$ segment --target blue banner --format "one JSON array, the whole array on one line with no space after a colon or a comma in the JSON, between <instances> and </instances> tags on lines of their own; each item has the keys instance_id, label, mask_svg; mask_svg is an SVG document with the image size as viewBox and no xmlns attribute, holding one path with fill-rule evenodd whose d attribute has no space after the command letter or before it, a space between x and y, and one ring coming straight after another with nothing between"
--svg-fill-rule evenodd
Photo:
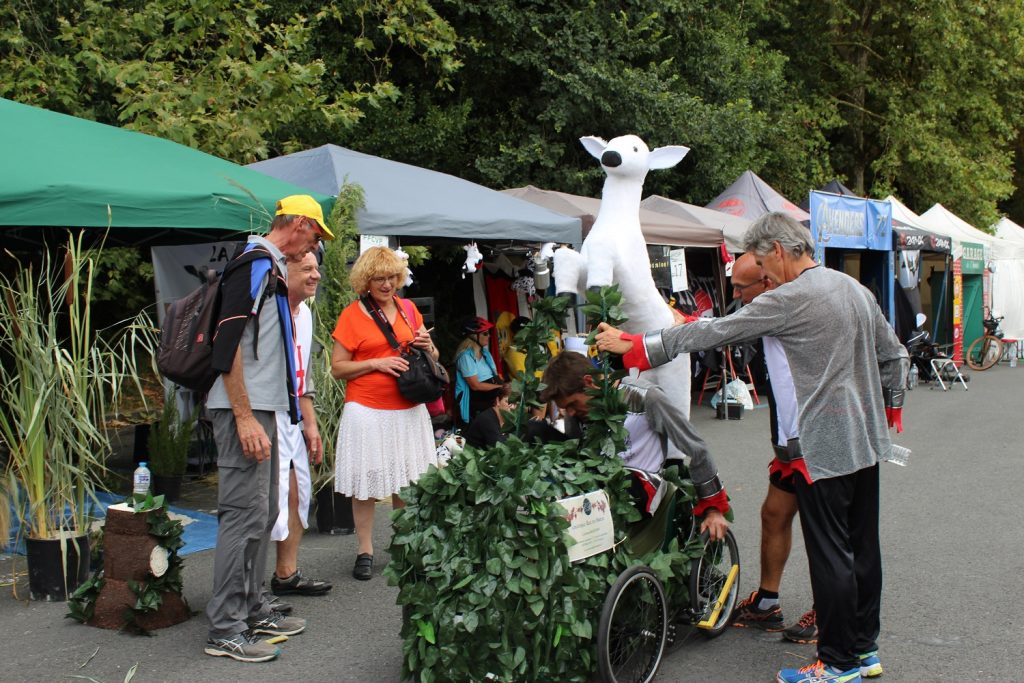
<instances>
[{"instance_id":1,"label":"blue banner","mask_svg":"<svg viewBox=\"0 0 1024 683\"><path fill-rule=\"evenodd\" d=\"M892 206L889 202L811 191L810 196L811 230L816 246L816 257L820 258L825 248L867 249L885 251L892 251Z\"/></svg>"}]
</instances>

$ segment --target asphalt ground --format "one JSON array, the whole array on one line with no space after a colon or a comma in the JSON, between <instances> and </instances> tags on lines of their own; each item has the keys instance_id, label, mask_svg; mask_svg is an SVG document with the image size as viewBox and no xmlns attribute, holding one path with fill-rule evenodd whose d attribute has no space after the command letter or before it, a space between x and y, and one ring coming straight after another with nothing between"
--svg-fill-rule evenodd
<instances>
[{"instance_id":1,"label":"asphalt ground","mask_svg":"<svg viewBox=\"0 0 1024 683\"><path fill-rule=\"evenodd\" d=\"M959 385L947 393L924 385L909 393L904 418L906 431L895 440L913 451L908 468L883 464L881 527L885 573L880 646L886 681L1024 681L1024 561L1020 498L1024 477L1021 461L1024 438L1024 369L1001 366L973 376L966 393ZM350 577L356 546L354 536L305 535L299 561L306 575L333 581L335 589L324 597L294 598L295 615L308 619L308 630L284 643L282 657L268 664L246 664L202 654L207 624L201 612L185 623L142 637L83 626L64 618L66 605L15 600L9 588L0 589L1 682L67 681L82 675L104 683L120 683L136 663L135 682L199 683L227 681L398 682L401 668L400 609L394 604L396 593L379 575L386 558L388 506L381 504L376 521L377 576L365 583ZM741 593L758 587L759 508L767 486L766 468L769 458L767 409L756 409L737 421L718 421L708 407L694 407L692 420L711 446L737 512L734 528L742 557ZM814 647L785 643L775 634L732 628L715 641L693 635L664 659L658 681L771 681L779 667L799 666L814 660ZM795 525L793 553L783 582L782 601L787 622L795 621L812 603L799 524ZM213 552L204 551L185 558L185 596L194 609L201 611L210 595ZM182 506L202 508L214 493L208 479L191 483ZM11 575L10 561L0 562L0 575ZM20 576L20 596L28 595L24 577Z\"/></svg>"}]
</instances>

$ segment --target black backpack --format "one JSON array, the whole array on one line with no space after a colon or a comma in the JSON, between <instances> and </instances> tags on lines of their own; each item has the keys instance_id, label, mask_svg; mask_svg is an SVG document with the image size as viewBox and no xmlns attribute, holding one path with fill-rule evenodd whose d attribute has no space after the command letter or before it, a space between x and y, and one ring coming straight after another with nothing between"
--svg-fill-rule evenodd
<instances>
[{"instance_id":1,"label":"black backpack","mask_svg":"<svg viewBox=\"0 0 1024 683\"><path fill-rule=\"evenodd\" d=\"M212 368L213 337L220 307L220 277L211 271L207 282L186 296L172 303L165 313L157 354L157 368L164 377L185 388L205 394L211 387L220 373Z\"/></svg>"},{"instance_id":2,"label":"black backpack","mask_svg":"<svg viewBox=\"0 0 1024 683\"><path fill-rule=\"evenodd\" d=\"M246 251L246 243L241 243L219 276L214 270L207 273L207 281L193 292L171 304L165 313L157 353L157 368L163 376L181 387L201 393L207 393L221 373L213 368L213 339L217 329L221 305L221 283L225 272L255 258L274 258L264 247L257 247Z\"/></svg>"}]
</instances>

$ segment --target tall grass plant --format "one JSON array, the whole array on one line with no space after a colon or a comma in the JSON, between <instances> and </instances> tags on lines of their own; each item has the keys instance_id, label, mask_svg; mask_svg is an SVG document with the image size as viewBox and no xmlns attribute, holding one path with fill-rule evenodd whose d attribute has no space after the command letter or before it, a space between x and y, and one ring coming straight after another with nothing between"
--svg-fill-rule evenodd
<instances>
[{"instance_id":1,"label":"tall grass plant","mask_svg":"<svg viewBox=\"0 0 1024 683\"><path fill-rule=\"evenodd\" d=\"M46 253L38 271L32 266L20 264L13 276L0 275L0 429L0 448L5 454L4 477L23 536L38 539L58 538L63 535L85 533L89 504L111 448L105 426L108 410L115 409L123 394L131 388L141 393L136 353L152 352L155 330L145 312L109 335L99 334L92 324L92 293L97 251L86 250L80 236L69 238L62 264Z\"/></svg>"}]
</instances>

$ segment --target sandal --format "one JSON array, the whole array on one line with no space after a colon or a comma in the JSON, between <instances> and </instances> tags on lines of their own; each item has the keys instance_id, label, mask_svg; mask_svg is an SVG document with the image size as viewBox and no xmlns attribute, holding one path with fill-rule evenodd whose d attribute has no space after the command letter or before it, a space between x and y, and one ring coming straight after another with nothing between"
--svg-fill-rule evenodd
<instances>
[{"instance_id":1,"label":"sandal","mask_svg":"<svg viewBox=\"0 0 1024 683\"><path fill-rule=\"evenodd\" d=\"M357 556L354 568L352 573L354 578L358 580L368 580L372 578L373 558L373 554L363 553Z\"/></svg>"},{"instance_id":2,"label":"sandal","mask_svg":"<svg viewBox=\"0 0 1024 683\"><path fill-rule=\"evenodd\" d=\"M314 579L308 579L303 577L300 570L296 570L290 577L283 579L274 574L271 580L271 589L274 594L279 595L297 594L299 595L316 596L324 594L332 589L332 584L328 582Z\"/></svg>"}]
</instances>

